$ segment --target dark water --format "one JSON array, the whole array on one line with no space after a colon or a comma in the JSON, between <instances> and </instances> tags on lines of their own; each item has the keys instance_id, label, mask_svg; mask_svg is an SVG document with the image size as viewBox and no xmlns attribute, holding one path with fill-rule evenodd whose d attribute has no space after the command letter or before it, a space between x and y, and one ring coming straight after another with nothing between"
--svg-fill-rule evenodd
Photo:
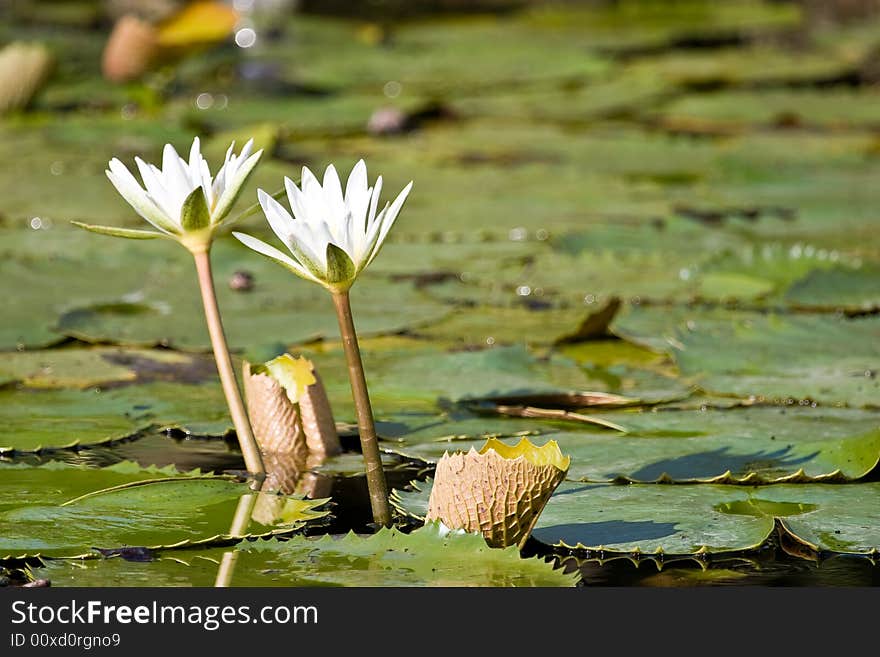
<instances>
[{"instance_id":1,"label":"dark water","mask_svg":"<svg viewBox=\"0 0 880 657\"><path fill-rule=\"evenodd\" d=\"M634 559L630 556L582 553L561 554L531 539L523 548L523 556L544 556L569 572L579 571L582 586L648 587L749 586L778 587L860 587L880 585L880 564L866 557L812 554L786 540L784 534L777 533L757 550L726 555L709 555L701 559L690 557L657 559L651 556ZM114 444L111 449L102 447L74 450L63 450L45 454L23 456L18 460L35 464L52 460L98 467L126 461L134 461L146 467L174 465L181 470L200 468L203 472L224 473L244 473L244 466L234 435L223 438L189 436L173 434L152 434ZM321 525L312 532L340 534L352 531L363 533L372 532L371 513L365 477L350 473L328 475L321 494L333 498L333 515L327 524ZM410 481L423 479L431 474L431 466L395 456L395 461L386 464L386 477L389 488L405 489ZM355 453L359 443L356 436L342 436L341 440L347 452Z\"/></svg>"}]
</instances>

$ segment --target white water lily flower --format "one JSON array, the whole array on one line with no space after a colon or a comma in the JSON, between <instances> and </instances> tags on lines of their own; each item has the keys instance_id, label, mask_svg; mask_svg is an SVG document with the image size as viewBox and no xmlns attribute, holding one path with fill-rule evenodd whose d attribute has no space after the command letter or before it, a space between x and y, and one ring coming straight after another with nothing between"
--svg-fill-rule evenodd
<instances>
[{"instance_id":1,"label":"white water lily flower","mask_svg":"<svg viewBox=\"0 0 880 657\"><path fill-rule=\"evenodd\" d=\"M412 187L412 181L401 191L394 201L377 213L383 178L378 176L374 187L368 187L366 164L361 160L352 168L344 192L335 167L331 164L326 168L322 185L307 167L302 168L301 190L288 177L284 179L292 214L264 190L258 190L259 202L273 231L291 252L292 258L265 242L246 234L234 232L234 236L250 248L278 262L301 277L318 283L335 292L343 292L349 289L359 273L371 263L380 250Z\"/></svg>"},{"instance_id":2,"label":"white water lily flower","mask_svg":"<svg viewBox=\"0 0 880 657\"><path fill-rule=\"evenodd\" d=\"M145 239L156 237L168 237L176 239L190 248L203 248L209 243L212 230L220 225L231 209L243 186L262 154L262 149L252 154L253 140L248 141L239 154L233 154L234 142L227 151L224 163L213 179L208 164L201 153L199 137L195 137L191 147L188 161L181 158L171 144L165 144L161 169L136 157L135 161L141 177L141 183L117 157L110 160L106 175L117 190L139 215L161 232L156 232L74 223L92 231L116 236Z\"/></svg>"}]
</instances>

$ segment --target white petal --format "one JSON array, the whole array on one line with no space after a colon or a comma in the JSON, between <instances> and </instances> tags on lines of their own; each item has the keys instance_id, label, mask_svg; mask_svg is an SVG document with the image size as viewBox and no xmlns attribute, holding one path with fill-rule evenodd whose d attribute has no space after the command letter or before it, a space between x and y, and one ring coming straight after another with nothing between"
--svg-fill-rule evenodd
<instances>
[{"instance_id":1,"label":"white petal","mask_svg":"<svg viewBox=\"0 0 880 657\"><path fill-rule=\"evenodd\" d=\"M166 186L175 198L175 200L179 199L179 204L182 205L183 201L196 186L196 182L190 179L188 168L185 161L181 159L171 144L166 144L163 151L163 161L162 172Z\"/></svg>"},{"instance_id":2,"label":"white petal","mask_svg":"<svg viewBox=\"0 0 880 657\"><path fill-rule=\"evenodd\" d=\"M290 241L292 233L292 226L294 220L283 206L276 200L262 189L258 189L258 199L269 224L276 235L282 242L286 244Z\"/></svg>"},{"instance_id":3,"label":"white petal","mask_svg":"<svg viewBox=\"0 0 880 657\"><path fill-rule=\"evenodd\" d=\"M382 226L383 219L388 210L389 204L387 204L380 213L377 218L370 226L365 236L365 240L363 248L363 253L360 259L359 271L366 267L372 260L374 255L377 251L377 246Z\"/></svg>"},{"instance_id":4,"label":"white petal","mask_svg":"<svg viewBox=\"0 0 880 657\"><path fill-rule=\"evenodd\" d=\"M338 174L334 165L330 164L326 168L324 176L323 185L325 203L335 217L341 218L344 213L345 204L340 180Z\"/></svg>"},{"instance_id":5,"label":"white petal","mask_svg":"<svg viewBox=\"0 0 880 657\"><path fill-rule=\"evenodd\" d=\"M199 137L195 137L190 150L189 159L189 165L190 173L194 175L200 171L203 159L200 152L200 142Z\"/></svg>"},{"instance_id":6,"label":"white petal","mask_svg":"<svg viewBox=\"0 0 880 657\"><path fill-rule=\"evenodd\" d=\"M244 184L259 161L263 151L259 150L248 158L243 164L234 171L234 175L227 180L216 202L212 215L212 221L215 223L220 222L229 212L239 195Z\"/></svg>"},{"instance_id":7,"label":"white petal","mask_svg":"<svg viewBox=\"0 0 880 657\"><path fill-rule=\"evenodd\" d=\"M368 188L368 182L366 164L362 158L354 166L351 171L347 181L345 194L346 202L350 197L363 194Z\"/></svg>"},{"instance_id":8,"label":"white petal","mask_svg":"<svg viewBox=\"0 0 880 657\"><path fill-rule=\"evenodd\" d=\"M147 193L158 206L164 209L170 197L166 188L160 172L153 166L145 162L140 157L135 157L135 161L141 175L142 181Z\"/></svg>"},{"instance_id":9,"label":"white petal","mask_svg":"<svg viewBox=\"0 0 880 657\"><path fill-rule=\"evenodd\" d=\"M253 148L254 142L253 137L246 142L246 143L242 150L237 157L236 161L241 162L247 159L250 155Z\"/></svg>"},{"instance_id":10,"label":"white petal","mask_svg":"<svg viewBox=\"0 0 880 657\"><path fill-rule=\"evenodd\" d=\"M346 211L351 213L352 217L353 231L351 235L353 248L359 250L362 245L367 223L367 215L369 208L372 190L368 187L366 166L363 160L359 160L350 173L347 183L345 195L345 203Z\"/></svg>"},{"instance_id":11,"label":"white petal","mask_svg":"<svg viewBox=\"0 0 880 657\"><path fill-rule=\"evenodd\" d=\"M291 179L285 177L284 182L289 202L295 218L300 221L307 221L308 215L308 208L304 194Z\"/></svg>"},{"instance_id":12,"label":"white petal","mask_svg":"<svg viewBox=\"0 0 880 657\"><path fill-rule=\"evenodd\" d=\"M379 198L381 193L383 180L381 174L377 179L373 189L369 213L367 221L368 226L372 224L375 220L377 207L378 206Z\"/></svg>"},{"instance_id":13,"label":"white petal","mask_svg":"<svg viewBox=\"0 0 880 657\"><path fill-rule=\"evenodd\" d=\"M179 233L179 226L173 221L154 203L125 166L119 160L115 159L110 162L110 168L105 172L108 178L117 190L139 215L160 230L166 233Z\"/></svg>"},{"instance_id":14,"label":"white petal","mask_svg":"<svg viewBox=\"0 0 880 657\"><path fill-rule=\"evenodd\" d=\"M383 212L381 223L381 230L376 245L371 254L365 266L369 265L379 252L405 201L413 185L412 180L400 193L388 209Z\"/></svg>"},{"instance_id":15,"label":"white petal","mask_svg":"<svg viewBox=\"0 0 880 657\"><path fill-rule=\"evenodd\" d=\"M295 221L291 226L291 235L287 244L291 251L304 265L319 275L326 273L327 264L326 259L326 250L327 244L333 241L326 224L322 222L313 225L305 222Z\"/></svg>"},{"instance_id":16,"label":"white petal","mask_svg":"<svg viewBox=\"0 0 880 657\"><path fill-rule=\"evenodd\" d=\"M306 213L302 220L309 221L316 221L323 220L329 212L325 202L323 188L314 175L308 168L303 167L300 189L302 189Z\"/></svg>"},{"instance_id":17,"label":"white petal","mask_svg":"<svg viewBox=\"0 0 880 657\"><path fill-rule=\"evenodd\" d=\"M279 250L263 241L246 234L233 231L232 235L250 249L275 260L303 278L320 283L322 282L301 265Z\"/></svg>"},{"instance_id":18,"label":"white petal","mask_svg":"<svg viewBox=\"0 0 880 657\"><path fill-rule=\"evenodd\" d=\"M315 176L305 165L302 170L300 185L300 187L305 195L309 196L314 195L323 195L323 189Z\"/></svg>"}]
</instances>

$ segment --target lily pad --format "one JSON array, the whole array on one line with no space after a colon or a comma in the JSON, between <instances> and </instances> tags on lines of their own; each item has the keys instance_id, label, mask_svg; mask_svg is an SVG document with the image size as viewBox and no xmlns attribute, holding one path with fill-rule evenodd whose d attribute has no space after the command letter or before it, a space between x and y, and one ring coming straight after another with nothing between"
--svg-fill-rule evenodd
<instances>
[{"instance_id":1,"label":"lily pad","mask_svg":"<svg viewBox=\"0 0 880 657\"><path fill-rule=\"evenodd\" d=\"M219 383L192 385L166 382L106 389L90 388L84 390L7 388L0 389L0 425L0 452L26 452L100 444L130 436L148 428L183 427L196 433L225 434L230 424L226 403Z\"/></svg>"},{"instance_id":2,"label":"lily pad","mask_svg":"<svg viewBox=\"0 0 880 657\"><path fill-rule=\"evenodd\" d=\"M847 409L777 408L753 407L731 410L632 412L593 412L598 418L620 424L627 430L625 436L585 429L577 432L546 432L537 442L556 440L564 454L573 457L567 479L594 482L621 480L640 482L769 483L788 481L852 481L862 478L876 468L880 459L880 413ZM447 451L479 449L483 443L479 438L438 440L415 443L404 436L402 444L392 451L434 463ZM504 442L516 441L505 437Z\"/></svg>"},{"instance_id":3,"label":"lily pad","mask_svg":"<svg viewBox=\"0 0 880 657\"><path fill-rule=\"evenodd\" d=\"M814 272L818 273L833 267L843 257L838 252L798 243L789 246L769 243L759 247L749 246L734 252L723 253L703 267L691 272L691 276L698 281L697 296L702 300L754 302L760 300L766 300L768 304L779 304L781 293L795 281Z\"/></svg>"},{"instance_id":4,"label":"lily pad","mask_svg":"<svg viewBox=\"0 0 880 657\"><path fill-rule=\"evenodd\" d=\"M837 267L825 270L814 270L792 284L785 293L786 301L800 308L815 309L832 309L853 312L870 312L880 308L880 267L874 265L860 268L851 268Z\"/></svg>"},{"instance_id":5,"label":"lily pad","mask_svg":"<svg viewBox=\"0 0 880 657\"><path fill-rule=\"evenodd\" d=\"M696 120L716 122L721 126L748 127L787 125L794 127L823 127L836 129L855 128L869 128L880 124L880 114L877 110L877 93L872 89L827 88L823 89L756 90L727 90L719 92L687 96L669 105L662 111L665 119L677 122Z\"/></svg>"},{"instance_id":6,"label":"lily pad","mask_svg":"<svg viewBox=\"0 0 880 657\"><path fill-rule=\"evenodd\" d=\"M162 468L150 467L146 468L129 461L99 468L89 468L52 461L39 466L0 462L0 512L24 506L46 504L58 504L95 490L151 479L166 478L180 474L173 466ZM198 471L191 471L198 476Z\"/></svg>"},{"instance_id":7,"label":"lily pad","mask_svg":"<svg viewBox=\"0 0 880 657\"><path fill-rule=\"evenodd\" d=\"M776 485L753 488L717 485L667 486L636 484L625 486L563 482L556 490L539 518L531 537L554 547L585 549L604 552L676 555L703 553L719 554L756 548L769 538L777 521L798 540L829 552L876 555L880 541L876 528L876 510L871 503L877 491L877 483L837 485L818 484ZM412 482L413 491L393 490L392 499L397 510L419 520L426 514L432 481Z\"/></svg>"},{"instance_id":8,"label":"lily pad","mask_svg":"<svg viewBox=\"0 0 880 657\"><path fill-rule=\"evenodd\" d=\"M298 16L290 31L295 47L266 47L265 54L286 65L303 82L324 87L381 88L388 80L387 70L394 71L394 79L407 91L438 93L450 89L466 87L481 88L489 80L512 83L524 83L567 76L587 76L603 71L606 65L602 58L588 52L584 47L588 42L560 41L553 30L535 31L534 26L511 20L497 20L493 17L476 17L461 21L420 22L399 26L386 35L379 25L359 29L359 25L306 16ZM480 61L480 67L469 67L467 62ZM337 44L331 51L326 48L328 41Z\"/></svg>"},{"instance_id":9,"label":"lily pad","mask_svg":"<svg viewBox=\"0 0 880 657\"><path fill-rule=\"evenodd\" d=\"M880 381L875 375L880 366L880 319L869 317L849 320L831 316L809 316L761 315L744 313L729 321L698 319L679 329L676 336L674 357L683 374L697 376L702 387L712 392L777 401L809 399L821 403L861 406L877 406Z\"/></svg>"},{"instance_id":10,"label":"lily pad","mask_svg":"<svg viewBox=\"0 0 880 657\"><path fill-rule=\"evenodd\" d=\"M634 553L680 555L704 552L719 553L757 548L769 537L775 527L773 517L734 516L715 510L716 505L749 500L749 490L743 487L713 485L681 486L585 484L564 481L556 490L539 517L531 536L542 543L558 547ZM411 516L420 517L427 506L432 481L423 483L413 482L416 490L412 492L394 491L394 505Z\"/></svg>"},{"instance_id":11,"label":"lily pad","mask_svg":"<svg viewBox=\"0 0 880 657\"><path fill-rule=\"evenodd\" d=\"M454 533L444 536L438 534L436 527L424 527L407 534L394 529L381 529L377 534L364 537L350 533L344 536L325 536L319 539L295 536L287 540L244 541L234 549L235 565L227 585L259 587L284 586L419 586L568 587L577 584L578 575L565 573L540 557L520 558L518 548L490 549L480 535ZM217 580L219 566L226 551L214 548L170 555L161 552L155 562L139 563L118 558L78 563L49 561L39 575L49 577L54 586L212 586Z\"/></svg>"},{"instance_id":12,"label":"lily pad","mask_svg":"<svg viewBox=\"0 0 880 657\"><path fill-rule=\"evenodd\" d=\"M11 315L0 333L0 347L43 346L67 335L94 342L114 342L144 346L160 344L206 351L210 346L191 257L184 250L163 240L136 244L71 228L54 228L48 231L12 231L5 245L0 287L8 300ZM230 239L219 242L212 251L215 283L231 348L254 347L281 341L290 343L339 334L329 295L320 287L303 281ZM367 274L352 291L352 301L361 334L392 332L438 319L449 311L444 305L424 297L407 282L395 283L381 277ZM251 292L230 290L229 279L240 269L252 274L255 284ZM261 319L257 324L252 319L258 311Z\"/></svg>"},{"instance_id":13,"label":"lily pad","mask_svg":"<svg viewBox=\"0 0 880 657\"><path fill-rule=\"evenodd\" d=\"M801 504L815 507L811 512L781 518L782 527L794 537L817 550L851 554L870 554L876 557L880 551L880 533L878 527L875 501L880 490L878 482L858 484L857 492L852 486L783 486L770 488L766 496L762 494L762 498L781 504Z\"/></svg>"},{"instance_id":14,"label":"lily pad","mask_svg":"<svg viewBox=\"0 0 880 657\"><path fill-rule=\"evenodd\" d=\"M216 378L216 367L212 361L196 356L164 350L126 350L118 348L96 347L84 348L51 349L5 353L0 361L0 383L17 382L29 388L84 388L101 384L146 381L158 379L203 380Z\"/></svg>"},{"instance_id":15,"label":"lily pad","mask_svg":"<svg viewBox=\"0 0 880 657\"><path fill-rule=\"evenodd\" d=\"M253 346L280 341L291 343L338 335L338 328L328 294L320 287L297 278L276 264L253 255L244 246L236 247L226 242L217 245L212 251L215 280L225 327L231 347ZM103 341L109 340L129 344L171 344L179 348L205 349L209 344L191 263L184 250L171 248L160 280L145 279L136 292L140 300L132 304L113 299L70 310L60 318L58 328L62 333L86 340ZM365 276L352 291L352 301L359 331L364 334L392 332L433 320L445 314L447 309L423 297L406 284L392 284L386 281ZM256 282L250 292L234 292L224 283L239 269L248 269ZM254 313L259 313L260 322L254 323Z\"/></svg>"},{"instance_id":16,"label":"lily pad","mask_svg":"<svg viewBox=\"0 0 880 657\"><path fill-rule=\"evenodd\" d=\"M242 495L253 495L247 485L219 476L159 478L99 490L55 504L41 500L9 507L0 513L0 524L3 528L0 543L0 555L38 554L46 556L84 558L97 555L93 548L145 547L151 549L229 542L233 517ZM238 536L288 534L301 529L308 521L324 516L328 512L316 510L327 500L309 500L292 497L271 496L282 504L275 521L268 522L264 515L259 522L253 519ZM8 469L5 478L27 477L30 469ZM88 470L73 468L56 472L80 477L92 474Z\"/></svg>"}]
</instances>

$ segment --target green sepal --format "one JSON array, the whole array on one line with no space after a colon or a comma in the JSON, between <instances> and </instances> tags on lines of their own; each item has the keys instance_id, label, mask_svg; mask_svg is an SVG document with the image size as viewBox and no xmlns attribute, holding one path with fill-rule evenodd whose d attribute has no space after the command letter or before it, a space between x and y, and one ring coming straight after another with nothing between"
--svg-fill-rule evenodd
<instances>
[{"instance_id":1,"label":"green sepal","mask_svg":"<svg viewBox=\"0 0 880 657\"><path fill-rule=\"evenodd\" d=\"M327 283L332 285L343 284L353 282L357 272L353 262L346 252L332 243L328 243L326 252L327 264Z\"/></svg>"},{"instance_id":2,"label":"green sepal","mask_svg":"<svg viewBox=\"0 0 880 657\"><path fill-rule=\"evenodd\" d=\"M154 231L123 228L99 225L92 225L77 221L71 221L72 224L79 227L95 233L131 239L151 239L169 237L166 234Z\"/></svg>"},{"instance_id":3,"label":"green sepal","mask_svg":"<svg viewBox=\"0 0 880 657\"><path fill-rule=\"evenodd\" d=\"M184 202L181 211L181 226L185 232L195 232L210 227L210 213L206 202L204 193L201 187L197 187L189 195Z\"/></svg>"}]
</instances>

